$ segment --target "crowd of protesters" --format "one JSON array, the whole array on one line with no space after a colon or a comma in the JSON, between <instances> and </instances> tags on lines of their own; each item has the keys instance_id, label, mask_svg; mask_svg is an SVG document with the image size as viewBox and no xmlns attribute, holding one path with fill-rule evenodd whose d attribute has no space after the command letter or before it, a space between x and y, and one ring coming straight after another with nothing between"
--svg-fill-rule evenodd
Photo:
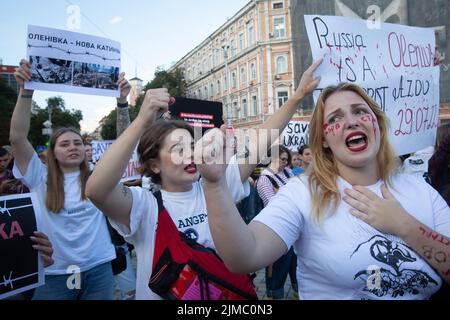
<instances>
[{"instance_id":1,"label":"crowd of protesters","mask_svg":"<svg viewBox=\"0 0 450 320\"><path fill-rule=\"evenodd\" d=\"M441 127L437 143L424 161L417 152L402 162L395 154L388 140L388 120L374 101L359 86L344 83L322 90L310 123L309 144L292 151L267 139L260 139L249 147L248 154L257 154L257 162L239 161L238 154L232 154L223 165L214 160L227 154L227 136L219 129L210 130L199 141L195 141L193 128L180 120L169 119L165 116L173 99L165 88L148 90L136 120L130 121L127 101L131 86L121 73L118 82L120 95L117 101L117 139L94 166L92 159L92 145L72 128L61 128L52 135L48 148L32 146L27 138L29 132L33 91L24 89L24 83L31 79L30 63L23 59L15 73L20 90L11 121L10 144L0 148L0 195L34 192L37 196L42 229L32 239L44 262L45 284L28 293L27 299L109 300L114 298L114 286L118 289L120 299L160 299L173 293L174 287L167 285L167 294L161 295L154 284L150 286L161 261L154 258L160 237L157 226L164 210L180 233L197 244L216 251L232 274L249 274L265 268L267 299L285 299L284 282L289 274L296 299L428 299L450 280L450 259L439 260L424 251L425 246L449 256L450 216L450 135L447 127ZM316 88L321 78L312 76L320 64L321 59L306 70L297 89L281 108L258 128L277 129L282 132L302 100ZM137 146L143 179L120 184L122 173ZM72 289L66 286L72 264L80 268L81 288ZM367 286L369 274L379 274L383 285ZM170 259L172 281L183 279ZM255 174L257 165L265 155L271 160ZM173 162L174 153L181 155L181 162ZM137 259L136 270L132 262L132 249ZM420 175L408 172L410 164ZM208 297L212 296L207 282Z\"/></svg>"}]
</instances>

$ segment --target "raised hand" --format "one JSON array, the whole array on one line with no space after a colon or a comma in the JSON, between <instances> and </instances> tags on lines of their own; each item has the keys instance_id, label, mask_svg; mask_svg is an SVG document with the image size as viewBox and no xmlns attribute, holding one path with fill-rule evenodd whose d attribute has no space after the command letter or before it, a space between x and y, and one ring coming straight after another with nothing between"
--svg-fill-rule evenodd
<instances>
[{"instance_id":1,"label":"raised hand","mask_svg":"<svg viewBox=\"0 0 450 320\"><path fill-rule=\"evenodd\" d=\"M354 186L353 189L345 189L346 196L342 199L351 206L350 213L356 217L362 220L378 230L384 233L392 234L401 237L403 236L402 232L408 221L412 218L391 193L383 183L381 190L383 198L381 198L367 188L360 186Z\"/></svg>"},{"instance_id":2,"label":"raised hand","mask_svg":"<svg viewBox=\"0 0 450 320\"><path fill-rule=\"evenodd\" d=\"M162 88L158 89L150 89L146 92L138 117L146 121L152 122L160 118L163 114L167 112L170 100L170 96L166 88Z\"/></svg>"},{"instance_id":3,"label":"raised hand","mask_svg":"<svg viewBox=\"0 0 450 320\"><path fill-rule=\"evenodd\" d=\"M123 72L121 73L120 74L117 83L119 87L120 91L120 95L118 99L117 99L119 103L125 103L128 96L131 90L131 86L129 82L125 79L125 73Z\"/></svg>"},{"instance_id":4,"label":"raised hand","mask_svg":"<svg viewBox=\"0 0 450 320\"><path fill-rule=\"evenodd\" d=\"M24 89L24 85L25 81L29 81L30 80L32 75L30 70L31 66L31 65L28 60L24 59L22 59L19 64L19 67L15 69L14 77L22 90Z\"/></svg>"},{"instance_id":5,"label":"raised hand","mask_svg":"<svg viewBox=\"0 0 450 320\"><path fill-rule=\"evenodd\" d=\"M302 99L309 94L317 87L320 82L321 78L320 76L314 79L313 76L314 73L320 65L322 63L323 59L318 59L320 60L315 61L302 75L300 83L297 89L294 94L294 99L295 97L298 101Z\"/></svg>"},{"instance_id":6,"label":"raised hand","mask_svg":"<svg viewBox=\"0 0 450 320\"><path fill-rule=\"evenodd\" d=\"M225 173L227 166L225 134L219 129L215 128L205 133L205 134L201 139L196 142L194 150L194 160L204 181L211 183L215 183L220 181L225 178Z\"/></svg>"}]
</instances>

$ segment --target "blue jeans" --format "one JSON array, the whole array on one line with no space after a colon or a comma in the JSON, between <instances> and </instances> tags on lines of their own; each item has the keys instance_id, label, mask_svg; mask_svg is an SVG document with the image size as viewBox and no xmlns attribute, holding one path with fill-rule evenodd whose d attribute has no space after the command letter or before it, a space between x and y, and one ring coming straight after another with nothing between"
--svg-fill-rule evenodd
<instances>
[{"instance_id":1,"label":"blue jeans","mask_svg":"<svg viewBox=\"0 0 450 320\"><path fill-rule=\"evenodd\" d=\"M33 300L113 300L113 290L114 280L112 271L111 262L106 262L79 274L80 284L79 288L70 289L68 285L76 274L56 275L51 275L45 276L45 285L37 288L33 297Z\"/></svg>"},{"instance_id":2,"label":"blue jeans","mask_svg":"<svg viewBox=\"0 0 450 320\"><path fill-rule=\"evenodd\" d=\"M125 250L127 265L126 269L122 272L114 276L116 286L119 291L121 300L135 300L136 282L136 275L132 263L131 257L131 253L129 250L127 243L126 243L118 247L122 247Z\"/></svg>"},{"instance_id":3,"label":"blue jeans","mask_svg":"<svg viewBox=\"0 0 450 320\"><path fill-rule=\"evenodd\" d=\"M296 276L297 258L292 247L291 247L287 253L281 257L274 263L270 266L266 268L266 284L267 296L276 299L284 299L284 285L288 274L289 274L293 291L298 292L298 286Z\"/></svg>"}]
</instances>

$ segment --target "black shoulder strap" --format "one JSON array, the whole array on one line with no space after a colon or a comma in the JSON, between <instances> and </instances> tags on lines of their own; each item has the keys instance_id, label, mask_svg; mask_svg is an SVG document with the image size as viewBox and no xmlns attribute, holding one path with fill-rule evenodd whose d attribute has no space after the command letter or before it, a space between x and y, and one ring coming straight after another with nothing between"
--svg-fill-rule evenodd
<instances>
[{"instance_id":1,"label":"black shoulder strap","mask_svg":"<svg viewBox=\"0 0 450 320\"><path fill-rule=\"evenodd\" d=\"M290 178L291 177L287 170L285 169L287 168L283 169L283 172L286 177L286 178Z\"/></svg>"},{"instance_id":2,"label":"black shoulder strap","mask_svg":"<svg viewBox=\"0 0 450 320\"><path fill-rule=\"evenodd\" d=\"M279 185L278 184L273 177L272 177L268 175L263 175L268 178L272 185L273 185L274 189L279 189Z\"/></svg>"},{"instance_id":3,"label":"black shoulder strap","mask_svg":"<svg viewBox=\"0 0 450 320\"><path fill-rule=\"evenodd\" d=\"M162 195L160 191L158 190L159 191L155 191L153 194L155 197L157 201L158 207L158 213L160 213L164 208L163 204Z\"/></svg>"}]
</instances>

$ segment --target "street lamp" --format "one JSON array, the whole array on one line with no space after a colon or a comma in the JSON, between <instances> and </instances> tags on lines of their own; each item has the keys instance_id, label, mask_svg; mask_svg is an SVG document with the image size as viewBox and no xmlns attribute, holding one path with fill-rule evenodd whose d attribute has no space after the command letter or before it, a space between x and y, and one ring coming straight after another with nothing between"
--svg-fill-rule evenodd
<instances>
[{"instance_id":1,"label":"street lamp","mask_svg":"<svg viewBox=\"0 0 450 320\"><path fill-rule=\"evenodd\" d=\"M225 61L225 66L226 82L227 92L225 96L226 123L226 138L227 142L226 142L228 146L233 146L234 152L236 147L235 142L234 129L232 123L232 113L231 106L228 100L229 93L231 89L229 85L229 81L228 58L228 51L230 47L228 44L223 44L225 45L222 45L223 52L223 56Z\"/></svg>"},{"instance_id":2,"label":"street lamp","mask_svg":"<svg viewBox=\"0 0 450 320\"><path fill-rule=\"evenodd\" d=\"M52 109L49 105L48 108L48 116L49 118L43 124L44 128L42 130L42 134L44 135L48 135L50 139L50 137L53 133L51 118L52 113Z\"/></svg>"},{"instance_id":3,"label":"street lamp","mask_svg":"<svg viewBox=\"0 0 450 320\"><path fill-rule=\"evenodd\" d=\"M225 78L227 91L225 97L225 105L226 115L227 125L232 123L231 122L232 116L230 105L228 101L229 91L230 93L229 78L228 59L228 55L229 45L222 45L223 52L223 56L225 61L225 73L226 77Z\"/></svg>"}]
</instances>

